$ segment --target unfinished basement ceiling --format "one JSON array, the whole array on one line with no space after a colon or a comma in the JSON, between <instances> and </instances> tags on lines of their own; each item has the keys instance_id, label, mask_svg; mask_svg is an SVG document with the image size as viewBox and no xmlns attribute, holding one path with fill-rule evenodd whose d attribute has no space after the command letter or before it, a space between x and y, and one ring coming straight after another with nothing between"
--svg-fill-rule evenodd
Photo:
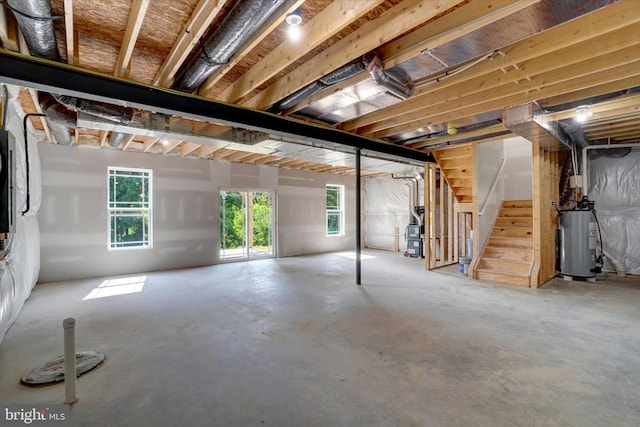
<instances>
[{"instance_id":1,"label":"unfinished basement ceiling","mask_svg":"<svg viewBox=\"0 0 640 427\"><path fill-rule=\"evenodd\" d=\"M597 142L634 142L640 140L640 63L640 8L635 0L442 0L428 2L413 0L364 0L358 1L302 0L182 1L158 0L33 0L8 2L15 8L50 4L54 30L59 60L81 71L93 71L158 87L181 89L218 101L270 112L379 141L425 152L444 145L481 142L515 135L501 123L503 110L518 104L537 102L555 120L573 120L578 106L588 105L590 118L583 126L588 139ZM84 122L69 128L70 143L78 148L95 147L114 149L108 141L114 131L122 135L121 150L220 160L341 174L354 174L353 152L336 146L319 147L302 140L290 141L278 134L250 135L252 130L214 122L202 124L176 115L165 120L181 123L181 131L162 134L148 122L151 111L136 111L148 116L134 125L124 124L110 127L96 121L91 126ZM14 12L4 7L0 16L0 38L5 49L29 54L30 48L21 40ZM363 160L364 176L411 172L420 167L414 160L402 163L366 156ZM39 112L38 94L26 86L19 93L24 112ZM302 19L300 40L288 39L286 16L297 9ZM45 119L32 118L33 125L55 143ZM206 126L216 126L214 133L200 131ZM48 16L38 9L37 16ZM375 55L380 63L373 67Z\"/></svg>"}]
</instances>

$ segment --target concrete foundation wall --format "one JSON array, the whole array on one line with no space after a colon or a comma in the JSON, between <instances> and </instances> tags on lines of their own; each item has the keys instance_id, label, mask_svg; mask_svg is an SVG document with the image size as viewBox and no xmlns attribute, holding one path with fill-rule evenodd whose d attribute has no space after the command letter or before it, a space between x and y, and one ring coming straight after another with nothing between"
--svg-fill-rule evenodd
<instances>
[{"instance_id":1,"label":"concrete foundation wall","mask_svg":"<svg viewBox=\"0 0 640 427\"><path fill-rule=\"evenodd\" d=\"M277 256L289 256L354 248L354 178L217 161L211 161L110 150L84 149L39 143L42 166L42 205L38 215L41 226L41 265L39 281L44 282L216 264L219 260L218 191L222 188L270 190L276 191ZM153 169L153 248L109 251L107 247L107 166ZM342 237L325 237L325 187L327 183L344 184L346 188L346 235Z\"/></svg>"}]
</instances>

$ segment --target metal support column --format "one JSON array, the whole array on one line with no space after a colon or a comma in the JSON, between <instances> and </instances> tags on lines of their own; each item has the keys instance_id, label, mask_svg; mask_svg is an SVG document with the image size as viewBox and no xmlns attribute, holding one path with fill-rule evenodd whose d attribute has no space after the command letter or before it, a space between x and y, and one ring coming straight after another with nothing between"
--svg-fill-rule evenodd
<instances>
[{"instance_id":1,"label":"metal support column","mask_svg":"<svg viewBox=\"0 0 640 427\"><path fill-rule=\"evenodd\" d=\"M357 147L355 155L355 166L356 188L355 190L356 194L356 268L356 284L361 286L361 149Z\"/></svg>"}]
</instances>

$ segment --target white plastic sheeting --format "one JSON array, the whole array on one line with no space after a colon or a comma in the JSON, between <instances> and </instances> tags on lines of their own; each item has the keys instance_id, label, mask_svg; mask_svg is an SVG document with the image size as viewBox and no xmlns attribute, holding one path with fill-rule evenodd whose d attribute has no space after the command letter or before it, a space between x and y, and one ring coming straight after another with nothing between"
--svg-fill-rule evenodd
<instances>
[{"instance_id":1,"label":"white plastic sheeting","mask_svg":"<svg viewBox=\"0 0 640 427\"><path fill-rule=\"evenodd\" d=\"M364 183L365 194L364 199L365 205L364 209L365 213L364 223L365 235L365 247L388 250L394 250L394 227L398 227L399 235L399 246L402 253L406 248L406 243L404 237L404 232L410 220L410 191L414 191L414 183L410 181L405 181L386 178L367 178ZM419 200L417 204L422 204Z\"/></svg>"},{"instance_id":2,"label":"white plastic sheeting","mask_svg":"<svg viewBox=\"0 0 640 427\"><path fill-rule=\"evenodd\" d=\"M20 214L26 209L26 196L27 192L26 177L26 160L21 115L22 111L16 100L17 91L10 89L11 98L9 104L6 128L15 138L16 152L16 233L10 234L7 243L5 259L0 260L0 342L11 325L16 319L37 280L40 266L40 242L38 221L36 216L41 203L41 170L37 147L37 137L30 133L28 151L30 170L29 182L30 192L30 210L24 215Z\"/></svg>"},{"instance_id":3,"label":"white plastic sheeting","mask_svg":"<svg viewBox=\"0 0 640 427\"><path fill-rule=\"evenodd\" d=\"M624 264L625 272L636 275L640 275L640 151L635 149L623 158L606 157L606 151L602 157L594 159L589 162L589 175L590 183L588 192L589 198L595 202L596 213L601 229L604 252ZM610 259L605 259L604 270L609 271L616 271L614 266Z\"/></svg>"}]
</instances>

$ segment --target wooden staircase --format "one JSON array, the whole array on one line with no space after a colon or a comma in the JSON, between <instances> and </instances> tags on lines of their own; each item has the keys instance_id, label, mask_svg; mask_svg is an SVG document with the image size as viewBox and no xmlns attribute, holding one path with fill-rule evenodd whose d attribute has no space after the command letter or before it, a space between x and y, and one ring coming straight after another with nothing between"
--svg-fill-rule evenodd
<instances>
[{"instance_id":1,"label":"wooden staircase","mask_svg":"<svg viewBox=\"0 0 640 427\"><path fill-rule=\"evenodd\" d=\"M433 151L433 154L441 171L458 202L463 203L468 203L473 201L473 144L468 144Z\"/></svg>"},{"instance_id":2,"label":"wooden staircase","mask_svg":"<svg viewBox=\"0 0 640 427\"><path fill-rule=\"evenodd\" d=\"M498 282L513 285L530 286L530 281L533 259L533 207L532 200L511 200L503 202L491 234L476 266L474 274L474 279Z\"/></svg>"}]
</instances>

